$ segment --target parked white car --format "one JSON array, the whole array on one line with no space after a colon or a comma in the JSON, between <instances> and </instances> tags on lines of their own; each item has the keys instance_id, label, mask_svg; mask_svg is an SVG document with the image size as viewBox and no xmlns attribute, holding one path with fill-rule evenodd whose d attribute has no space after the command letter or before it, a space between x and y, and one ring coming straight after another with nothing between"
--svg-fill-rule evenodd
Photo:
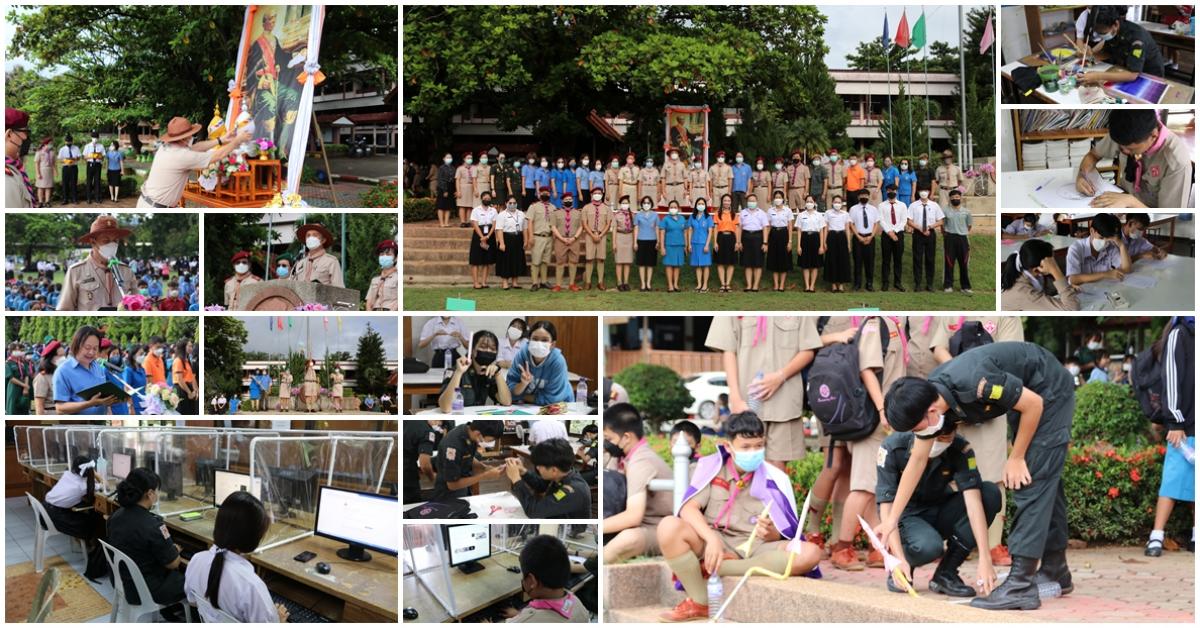
<instances>
[{"instance_id":1,"label":"parked white car","mask_svg":"<svg viewBox=\"0 0 1200 628\"><path fill-rule=\"evenodd\" d=\"M726 375L724 371L697 373L683 380L685 386L693 397L693 403L685 409L685 413L692 417L692 421L702 426L706 425L710 427L718 412L718 396L729 392Z\"/></svg>"}]
</instances>

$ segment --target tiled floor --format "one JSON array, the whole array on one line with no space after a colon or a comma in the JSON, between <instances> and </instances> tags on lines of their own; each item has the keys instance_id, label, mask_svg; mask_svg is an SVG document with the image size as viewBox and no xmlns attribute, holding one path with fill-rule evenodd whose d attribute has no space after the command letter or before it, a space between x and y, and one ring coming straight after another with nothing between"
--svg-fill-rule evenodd
<instances>
[{"instance_id":1,"label":"tiled floor","mask_svg":"<svg viewBox=\"0 0 1200 628\"><path fill-rule=\"evenodd\" d=\"M17 498L9 498L5 500L5 516L4 523L6 538L5 560L7 565L33 561L35 538L33 512L25 496ZM57 555L64 556L70 565L81 575L85 568L85 555L79 552L78 543L72 552L66 536L55 536L48 541L45 553L46 557ZM110 601L113 599L113 588L106 580L101 585L85 579L101 596ZM89 621L88 623L108 623L109 615L105 614Z\"/></svg>"}]
</instances>

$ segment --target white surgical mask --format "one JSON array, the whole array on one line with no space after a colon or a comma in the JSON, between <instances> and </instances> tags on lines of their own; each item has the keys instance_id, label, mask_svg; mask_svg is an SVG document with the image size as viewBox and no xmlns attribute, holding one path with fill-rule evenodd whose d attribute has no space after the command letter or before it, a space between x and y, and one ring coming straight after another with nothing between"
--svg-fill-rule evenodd
<instances>
[{"instance_id":1,"label":"white surgical mask","mask_svg":"<svg viewBox=\"0 0 1200 628\"><path fill-rule=\"evenodd\" d=\"M308 250L313 250L319 248L322 244L322 240L315 236L308 236L305 240L305 245Z\"/></svg>"},{"instance_id":2,"label":"white surgical mask","mask_svg":"<svg viewBox=\"0 0 1200 628\"><path fill-rule=\"evenodd\" d=\"M838 210L842 209L843 205L843 203L839 202L835 202L833 204L832 203L833 209Z\"/></svg>"},{"instance_id":3,"label":"white surgical mask","mask_svg":"<svg viewBox=\"0 0 1200 628\"><path fill-rule=\"evenodd\" d=\"M533 341L531 340L528 345L530 354L539 359L544 358L549 355L551 348L551 343L543 341Z\"/></svg>"},{"instance_id":4,"label":"white surgical mask","mask_svg":"<svg viewBox=\"0 0 1200 628\"><path fill-rule=\"evenodd\" d=\"M587 166L590 164L590 160L588 159L583 159L581 162L583 166Z\"/></svg>"},{"instance_id":5,"label":"white surgical mask","mask_svg":"<svg viewBox=\"0 0 1200 628\"><path fill-rule=\"evenodd\" d=\"M248 264L244 263L239 263L234 266L235 271L239 274L244 274L248 272L249 268Z\"/></svg>"},{"instance_id":6,"label":"white surgical mask","mask_svg":"<svg viewBox=\"0 0 1200 628\"><path fill-rule=\"evenodd\" d=\"M806 202L804 207L808 210L812 210L816 208L816 204L813 202Z\"/></svg>"},{"instance_id":7,"label":"white surgical mask","mask_svg":"<svg viewBox=\"0 0 1200 628\"><path fill-rule=\"evenodd\" d=\"M680 158L679 157L678 153L672 153L670 156L672 160L677 160Z\"/></svg>"},{"instance_id":8,"label":"white surgical mask","mask_svg":"<svg viewBox=\"0 0 1200 628\"><path fill-rule=\"evenodd\" d=\"M112 259L116 256L118 248L118 243L113 242L99 246L99 254L106 259Z\"/></svg>"},{"instance_id":9,"label":"white surgical mask","mask_svg":"<svg viewBox=\"0 0 1200 628\"><path fill-rule=\"evenodd\" d=\"M718 163L724 164L726 159L726 158L722 156L717 158Z\"/></svg>"},{"instance_id":10,"label":"white surgical mask","mask_svg":"<svg viewBox=\"0 0 1200 628\"><path fill-rule=\"evenodd\" d=\"M492 449L495 445L495 440L491 440L489 441L481 441L479 444L485 449Z\"/></svg>"},{"instance_id":11,"label":"white surgical mask","mask_svg":"<svg viewBox=\"0 0 1200 628\"><path fill-rule=\"evenodd\" d=\"M678 214L679 212L679 208L677 207L670 207L668 211L670 215L674 216Z\"/></svg>"},{"instance_id":12,"label":"white surgical mask","mask_svg":"<svg viewBox=\"0 0 1200 628\"><path fill-rule=\"evenodd\" d=\"M643 203L642 205L642 209L648 211L652 208L652 204L650 203Z\"/></svg>"},{"instance_id":13,"label":"white surgical mask","mask_svg":"<svg viewBox=\"0 0 1200 628\"><path fill-rule=\"evenodd\" d=\"M1080 367L1076 365L1070 365L1066 368L1072 376L1078 376L1080 373Z\"/></svg>"},{"instance_id":14,"label":"white surgical mask","mask_svg":"<svg viewBox=\"0 0 1200 628\"><path fill-rule=\"evenodd\" d=\"M448 165L452 164L453 160L453 159L448 157L443 159L444 163L444 164Z\"/></svg>"},{"instance_id":15,"label":"white surgical mask","mask_svg":"<svg viewBox=\"0 0 1200 628\"><path fill-rule=\"evenodd\" d=\"M161 357L164 353L164 349L160 347L161 348L157 348L154 350L154 354Z\"/></svg>"},{"instance_id":16,"label":"white surgical mask","mask_svg":"<svg viewBox=\"0 0 1200 628\"><path fill-rule=\"evenodd\" d=\"M909 167L909 165L907 164L901 164L900 169L904 171L907 171Z\"/></svg>"},{"instance_id":17,"label":"white surgical mask","mask_svg":"<svg viewBox=\"0 0 1200 628\"><path fill-rule=\"evenodd\" d=\"M548 166L548 161L544 160L540 162L540 166L543 168L549 167Z\"/></svg>"},{"instance_id":18,"label":"white surgical mask","mask_svg":"<svg viewBox=\"0 0 1200 628\"><path fill-rule=\"evenodd\" d=\"M918 164L923 167L927 165L927 160L923 159L922 159L918 161Z\"/></svg>"},{"instance_id":19,"label":"white surgical mask","mask_svg":"<svg viewBox=\"0 0 1200 628\"><path fill-rule=\"evenodd\" d=\"M602 200L603 198L603 193L593 193L592 196L592 200L598 202Z\"/></svg>"},{"instance_id":20,"label":"white surgical mask","mask_svg":"<svg viewBox=\"0 0 1200 628\"><path fill-rule=\"evenodd\" d=\"M614 168L618 168L619 166L619 161L615 160L611 162L611 167Z\"/></svg>"},{"instance_id":21,"label":"white surgical mask","mask_svg":"<svg viewBox=\"0 0 1200 628\"><path fill-rule=\"evenodd\" d=\"M696 210L702 212L706 209L706 205L703 203L697 203L695 207Z\"/></svg>"},{"instance_id":22,"label":"white surgical mask","mask_svg":"<svg viewBox=\"0 0 1200 628\"><path fill-rule=\"evenodd\" d=\"M755 201L750 201L746 204L748 208L753 209L757 208L757 202Z\"/></svg>"},{"instance_id":23,"label":"white surgical mask","mask_svg":"<svg viewBox=\"0 0 1200 628\"><path fill-rule=\"evenodd\" d=\"M936 458L946 451L952 443L952 441L948 442L944 442L937 440L935 440L929 453L930 457Z\"/></svg>"},{"instance_id":24,"label":"white surgical mask","mask_svg":"<svg viewBox=\"0 0 1200 628\"><path fill-rule=\"evenodd\" d=\"M874 168L875 164L875 162L871 160L866 161L866 166L869 168Z\"/></svg>"},{"instance_id":25,"label":"white surgical mask","mask_svg":"<svg viewBox=\"0 0 1200 628\"><path fill-rule=\"evenodd\" d=\"M523 335L523 331L518 327L514 326L510 326L507 331L507 336L510 340L515 341L520 339Z\"/></svg>"},{"instance_id":26,"label":"white surgical mask","mask_svg":"<svg viewBox=\"0 0 1200 628\"><path fill-rule=\"evenodd\" d=\"M778 206L782 206L784 202L783 199L777 199L774 199L774 205Z\"/></svg>"},{"instance_id":27,"label":"white surgical mask","mask_svg":"<svg viewBox=\"0 0 1200 628\"><path fill-rule=\"evenodd\" d=\"M927 199L929 194L928 190L923 190L919 192L919 197L922 199Z\"/></svg>"},{"instance_id":28,"label":"white surgical mask","mask_svg":"<svg viewBox=\"0 0 1200 628\"><path fill-rule=\"evenodd\" d=\"M168 295L172 298L174 298L178 297L180 291L176 290L170 290Z\"/></svg>"},{"instance_id":29,"label":"white surgical mask","mask_svg":"<svg viewBox=\"0 0 1200 628\"><path fill-rule=\"evenodd\" d=\"M1087 344L1087 348L1094 351L1102 348L1102 343L1098 341L1089 341Z\"/></svg>"},{"instance_id":30,"label":"white surgical mask","mask_svg":"<svg viewBox=\"0 0 1200 628\"><path fill-rule=\"evenodd\" d=\"M465 158L464 163L467 165L472 165L473 163L473 158L467 157L469 158Z\"/></svg>"},{"instance_id":31,"label":"white surgical mask","mask_svg":"<svg viewBox=\"0 0 1200 628\"><path fill-rule=\"evenodd\" d=\"M932 436L942 429L945 421L944 418L944 414L940 414L937 423L929 426L921 430L914 430L914 434L918 436Z\"/></svg>"},{"instance_id":32,"label":"white surgical mask","mask_svg":"<svg viewBox=\"0 0 1200 628\"><path fill-rule=\"evenodd\" d=\"M486 165L489 161L487 157L481 157L480 160L480 164L482 165Z\"/></svg>"},{"instance_id":33,"label":"white surgical mask","mask_svg":"<svg viewBox=\"0 0 1200 628\"><path fill-rule=\"evenodd\" d=\"M1141 234L1140 230L1132 230L1127 236L1132 240L1136 240L1141 238Z\"/></svg>"},{"instance_id":34,"label":"white surgical mask","mask_svg":"<svg viewBox=\"0 0 1200 628\"><path fill-rule=\"evenodd\" d=\"M631 204L627 203L621 203L619 208L623 211L625 211L629 210Z\"/></svg>"},{"instance_id":35,"label":"white surgical mask","mask_svg":"<svg viewBox=\"0 0 1200 628\"><path fill-rule=\"evenodd\" d=\"M735 159L736 162L740 164L744 162L744 158L741 156L737 156Z\"/></svg>"},{"instance_id":36,"label":"white surgical mask","mask_svg":"<svg viewBox=\"0 0 1200 628\"><path fill-rule=\"evenodd\" d=\"M1104 250L1108 245L1108 241L1104 239L1091 238L1091 243L1093 248L1096 252L1100 252Z\"/></svg>"}]
</instances>

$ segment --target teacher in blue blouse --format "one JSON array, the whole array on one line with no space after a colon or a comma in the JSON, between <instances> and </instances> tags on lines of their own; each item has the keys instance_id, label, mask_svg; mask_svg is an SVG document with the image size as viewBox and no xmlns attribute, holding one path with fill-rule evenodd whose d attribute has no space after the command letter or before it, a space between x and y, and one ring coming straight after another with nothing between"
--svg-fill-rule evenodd
<instances>
[{"instance_id":1,"label":"teacher in blue blouse","mask_svg":"<svg viewBox=\"0 0 1200 628\"><path fill-rule=\"evenodd\" d=\"M103 335L98 329L90 326L82 326L75 333L70 344L70 356L56 369L53 380L54 396L57 414L108 415L108 407L117 401L117 396L104 396L99 392L88 400L78 396L80 392L107 382L106 370L97 360Z\"/></svg>"},{"instance_id":2,"label":"teacher in blue blouse","mask_svg":"<svg viewBox=\"0 0 1200 628\"><path fill-rule=\"evenodd\" d=\"M514 404L531 402L541 406L562 402L572 402L574 398L568 376L568 367L562 352L554 346L557 338L556 327L549 321L536 321L530 328L529 341L516 354L506 376L506 383L510 390Z\"/></svg>"}]
</instances>

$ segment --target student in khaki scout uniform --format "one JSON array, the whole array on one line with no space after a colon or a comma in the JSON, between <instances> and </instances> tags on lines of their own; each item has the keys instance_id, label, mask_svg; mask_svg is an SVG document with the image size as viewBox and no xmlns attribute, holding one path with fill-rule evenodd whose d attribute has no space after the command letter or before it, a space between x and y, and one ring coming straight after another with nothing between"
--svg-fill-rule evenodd
<instances>
[{"instance_id":1,"label":"student in khaki scout uniform","mask_svg":"<svg viewBox=\"0 0 1200 628\"><path fill-rule=\"evenodd\" d=\"M847 453L850 457L849 495L846 499L837 542L831 548L831 560L835 568L856 571L864 569L851 542L859 528L858 515L874 527L879 521L875 505L876 467L878 450L889 430L883 410L885 392L893 382L904 376L908 351L902 319L894 317L870 317L860 323L858 343L860 374L864 388L879 417L879 423L872 434L860 440L846 443ZM872 548L867 557L866 567L883 567L882 554ZM881 336L884 332L888 334L886 353ZM831 320L835 328L842 323Z\"/></svg>"},{"instance_id":2,"label":"student in khaki scout uniform","mask_svg":"<svg viewBox=\"0 0 1200 628\"><path fill-rule=\"evenodd\" d=\"M557 282L552 291L557 292L562 291L564 272L567 276L569 290L576 293L581 289L576 282L576 267L582 254L583 220L582 211L574 208L574 195L566 191L562 197L563 208L555 210L551 230L555 240L554 247L555 262L557 266Z\"/></svg>"},{"instance_id":3,"label":"student in khaki scout uniform","mask_svg":"<svg viewBox=\"0 0 1200 628\"><path fill-rule=\"evenodd\" d=\"M942 154L942 165L936 169L936 175L938 202L943 208L949 204L949 192L953 189L964 185L965 180L961 169L954 162L954 152L947 148Z\"/></svg>"},{"instance_id":4,"label":"student in khaki scout uniform","mask_svg":"<svg viewBox=\"0 0 1200 628\"><path fill-rule=\"evenodd\" d=\"M733 172L731 167L726 161L726 155L725 151L718 151L716 154L717 163L709 167L708 175L709 185L709 191L705 194L705 198L713 199L716 203L727 194L731 193L733 177Z\"/></svg>"},{"instance_id":5,"label":"student in khaki scout uniform","mask_svg":"<svg viewBox=\"0 0 1200 628\"><path fill-rule=\"evenodd\" d=\"M756 160L753 173L750 180L750 194L754 195L760 204L769 206L773 197L771 192L772 186L771 174L765 169L765 158L760 156Z\"/></svg>"},{"instance_id":6,"label":"student in khaki scout uniform","mask_svg":"<svg viewBox=\"0 0 1200 628\"><path fill-rule=\"evenodd\" d=\"M664 204L660 172L654 165L653 157L647 157L644 163L644 167L639 171L638 180L637 193L639 198L647 196L651 197L656 204Z\"/></svg>"},{"instance_id":7,"label":"student in khaki scout uniform","mask_svg":"<svg viewBox=\"0 0 1200 628\"><path fill-rule=\"evenodd\" d=\"M1076 311L1080 308L1078 292L1070 283L1054 257L1054 247L1049 241L1034 238L1024 242L1018 252L1013 253L1003 262L1001 274L1001 309L1007 311L1049 310ZM1051 282L1055 289L1053 294L1046 288Z\"/></svg>"},{"instance_id":8,"label":"student in khaki scout uniform","mask_svg":"<svg viewBox=\"0 0 1200 628\"><path fill-rule=\"evenodd\" d=\"M798 211L804 208L804 200L808 193L810 174L809 168L804 163L799 150L792 152L791 162L786 168L787 176L786 195L788 206Z\"/></svg>"},{"instance_id":9,"label":"student in khaki scout uniform","mask_svg":"<svg viewBox=\"0 0 1200 628\"><path fill-rule=\"evenodd\" d=\"M468 152L463 154L464 163L455 170L455 203L458 209L461 228L469 227L468 217L469 213L479 202L475 190L476 172L472 153Z\"/></svg>"},{"instance_id":10,"label":"student in khaki scout uniform","mask_svg":"<svg viewBox=\"0 0 1200 628\"><path fill-rule=\"evenodd\" d=\"M637 556L656 556L661 554L656 535L656 527L663 518L672 515L672 496L670 491L650 491L649 482L658 479L672 479L672 471L665 461L652 450L644 436L644 422L638 410L630 403L612 404L605 410L603 424L604 448L610 463L615 463L615 469L624 474L626 482L625 506L621 512L604 518L602 525L605 536L616 535L604 544L603 555L605 564L612 564Z\"/></svg>"},{"instance_id":11,"label":"student in khaki scout uniform","mask_svg":"<svg viewBox=\"0 0 1200 628\"><path fill-rule=\"evenodd\" d=\"M629 291L628 279L634 259L634 246L635 215L631 208L631 198L622 195L618 200L617 209L612 212L613 249L615 261L616 282L618 291Z\"/></svg>"},{"instance_id":12,"label":"student in khaki scout uniform","mask_svg":"<svg viewBox=\"0 0 1200 628\"><path fill-rule=\"evenodd\" d=\"M365 300L365 310L370 311L398 311L398 274L395 262L395 258L398 248L395 240L385 240L377 245L376 251L381 269L380 273L371 279Z\"/></svg>"},{"instance_id":13,"label":"student in khaki scout uniform","mask_svg":"<svg viewBox=\"0 0 1200 628\"><path fill-rule=\"evenodd\" d=\"M979 322L996 343L1005 342L1024 342L1024 332L1019 316L995 316L965 317L944 316L939 319L939 324L930 342L934 357L940 365L948 362L955 356L951 351L951 338L962 326L964 322ZM1007 424L1003 421L989 421L981 424L959 425L959 433L971 443L975 449L981 475L985 481L998 483L1003 479L1004 466L1008 453ZM988 538L990 554L993 564L1000 566L1011 565L1008 549L1003 545L1004 515L997 517L989 528ZM1005 512L1005 491L1001 488L1001 513Z\"/></svg>"},{"instance_id":14,"label":"student in khaki scout uniform","mask_svg":"<svg viewBox=\"0 0 1200 628\"><path fill-rule=\"evenodd\" d=\"M603 174L604 178L605 202L611 207L616 206L621 193L621 174L619 156L614 153L610 158L608 166L604 170Z\"/></svg>"},{"instance_id":15,"label":"student in khaki scout uniform","mask_svg":"<svg viewBox=\"0 0 1200 628\"><path fill-rule=\"evenodd\" d=\"M908 316L904 321L908 344L909 359L906 366L906 375L914 377L927 378L929 374L939 362L933 354L932 342L934 337L939 331L941 324L938 316Z\"/></svg>"},{"instance_id":16,"label":"student in khaki scout uniform","mask_svg":"<svg viewBox=\"0 0 1200 628\"><path fill-rule=\"evenodd\" d=\"M709 182L709 172L703 168L703 163L698 155L692 162L692 167L688 174L687 188L687 201L684 205L693 206L698 198L709 198L710 189Z\"/></svg>"},{"instance_id":17,"label":"student in khaki scout uniform","mask_svg":"<svg viewBox=\"0 0 1200 628\"><path fill-rule=\"evenodd\" d=\"M672 149L667 162L663 166L661 170L661 183L662 197L667 204L673 200L682 206L689 203L686 185L688 180L688 173L687 166L680 160L678 149Z\"/></svg>"},{"instance_id":18,"label":"student in khaki scout uniform","mask_svg":"<svg viewBox=\"0 0 1200 628\"><path fill-rule=\"evenodd\" d=\"M566 587L571 571L571 563L563 542L551 535L539 535L527 541L519 556L521 588L530 598L530 602L519 612L514 608L505 608L506 623L589 623L591 619L590 613L577 596Z\"/></svg>"},{"instance_id":19,"label":"student in khaki scout uniform","mask_svg":"<svg viewBox=\"0 0 1200 628\"><path fill-rule=\"evenodd\" d=\"M795 212L800 211L803 207L803 203L791 203L788 199L789 189L791 178L790 174L785 168L784 159L781 157L775 160L774 170L772 174L772 192L773 198L776 191L784 194L784 205L788 207Z\"/></svg>"},{"instance_id":20,"label":"student in khaki scout uniform","mask_svg":"<svg viewBox=\"0 0 1200 628\"><path fill-rule=\"evenodd\" d=\"M23 160L31 146L28 114L18 109L6 108L5 131L5 208L23 208L34 207L36 197L33 185L24 169ZM51 181L54 174L51 169Z\"/></svg>"},{"instance_id":21,"label":"student in khaki scout uniform","mask_svg":"<svg viewBox=\"0 0 1200 628\"><path fill-rule=\"evenodd\" d=\"M277 411L282 412L290 412L292 409L292 394L291 390L294 379L289 370L285 369L280 373L278 387Z\"/></svg>"},{"instance_id":22,"label":"student in khaki scout uniform","mask_svg":"<svg viewBox=\"0 0 1200 628\"><path fill-rule=\"evenodd\" d=\"M263 281L262 279L250 272L250 253L243 250L234 254L230 261L235 273L224 282L224 305L229 310L239 310L246 304L246 300L240 298L240 291L243 286Z\"/></svg>"},{"instance_id":23,"label":"student in khaki scout uniform","mask_svg":"<svg viewBox=\"0 0 1200 628\"><path fill-rule=\"evenodd\" d=\"M485 192L494 193L495 187L495 180L493 175L492 166L489 165L489 160L486 150L479 153L479 164L475 169L473 181L474 193L472 208L478 207L481 195Z\"/></svg>"},{"instance_id":24,"label":"student in khaki scout uniform","mask_svg":"<svg viewBox=\"0 0 1200 628\"><path fill-rule=\"evenodd\" d=\"M539 200L528 207L526 214L525 248L531 251L530 265L531 277L531 290L536 291L543 288L550 288L548 281L548 268L553 250L553 231L556 209L550 202L550 187L542 186L539 191Z\"/></svg>"},{"instance_id":25,"label":"student in khaki scout uniform","mask_svg":"<svg viewBox=\"0 0 1200 628\"><path fill-rule=\"evenodd\" d=\"M294 266L294 271L291 278L297 281L314 282L337 287L344 287L343 274L338 258L325 251L334 241L333 234L321 224L304 224L297 231L297 238L304 242L307 252Z\"/></svg>"},{"instance_id":26,"label":"student in khaki scout uniform","mask_svg":"<svg viewBox=\"0 0 1200 628\"><path fill-rule=\"evenodd\" d=\"M840 162L840 156L837 149L830 149L828 157L828 162L824 167L826 174L827 185L825 195L826 207L832 207L832 197L837 196L847 198L845 191L846 165Z\"/></svg>"},{"instance_id":27,"label":"student in khaki scout uniform","mask_svg":"<svg viewBox=\"0 0 1200 628\"><path fill-rule=\"evenodd\" d=\"M133 234L130 230L121 227L112 215L100 215L92 222L89 232L78 238L78 243L91 245L91 251L85 259L72 265L67 269L63 282L63 290L57 306L57 311L94 311L104 309L115 309L120 305L124 294L135 290L137 280L127 265L116 261L119 242Z\"/></svg>"},{"instance_id":28,"label":"student in khaki scout uniform","mask_svg":"<svg viewBox=\"0 0 1200 628\"><path fill-rule=\"evenodd\" d=\"M730 411L735 414L748 411L752 399L762 404L758 416L766 423L767 449L765 459L781 469L786 462L803 458L805 453L803 423L800 417L804 399L804 384L799 372L810 364L821 343L813 317L778 316L736 317L714 317L705 342L706 346L723 352L722 362L728 378Z\"/></svg>"},{"instance_id":29,"label":"student in khaki scout uniform","mask_svg":"<svg viewBox=\"0 0 1200 628\"><path fill-rule=\"evenodd\" d=\"M583 215L582 225L583 231L585 266L583 278L583 290L592 289L591 277L594 269L596 273L597 287L601 292L606 290L604 279L608 240L608 234L612 229L612 209L603 202L604 190L596 189L591 192L591 202L582 209Z\"/></svg>"},{"instance_id":30,"label":"student in khaki scout uniform","mask_svg":"<svg viewBox=\"0 0 1200 628\"><path fill-rule=\"evenodd\" d=\"M866 184L869 192L870 203L878 207L883 197L883 187L884 179L883 170L876 167L875 156L869 152L865 157Z\"/></svg>"},{"instance_id":31,"label":"student in khaki scout uniform","mask_svg":"<svg viewBox=\"0 0 1200 628\"><path fill-rule=\"evenodd\" d=\"M1160 122L1154 110L1117 109L1110 114L1108 136L1095 141L1090 152L1081 161L1076 180L1076 188L1081 194L1093 195L1095 191L1085 175L1094 171L1101 160L1115 159L1118 167L1116 182L1126 193L1106 192L1093 199L1091 206L1099 208L1185 208L1192 182L1191 149L1176 135Z\"/></svg>"},{"instance_id":32,"label":"student in khaki scout uniform","mask_svg":"<svg viewBox=\"0 0 1200 628\"><path fill-rule=\"evenodd\" d=\"M620 168L618 172L619 186L619 196L628 196L631 198L642 198L643 195L639 193L640 189L640 183L641 169L635 164L636 156L633 152L628 152L625 158L625 165Z\"/></svg>"}]
</instances>

